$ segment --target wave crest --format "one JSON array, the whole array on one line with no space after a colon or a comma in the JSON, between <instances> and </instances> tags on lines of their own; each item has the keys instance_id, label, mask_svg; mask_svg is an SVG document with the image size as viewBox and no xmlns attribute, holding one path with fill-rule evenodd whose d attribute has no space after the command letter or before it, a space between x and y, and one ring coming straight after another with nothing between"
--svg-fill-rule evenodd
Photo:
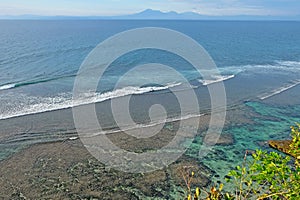
<instances>
[{"instance_id":1,"label":"wave crest","mask_svg":"<svg viewBox=\"0 0 300 200\"><path fill-rule=\"evenodd\" d=\"M0 86L0 91L3 90L11 89L12 88L16 87L16 85L14 84L8 84Z\"/></svg>"},{"instance_id":2,"label":"wave crest","mask_svg":"<svg viewBox=\"0 0 300 200\"><path fill-rule=\"evenodd\" d=\"M223 75L217 75L219 76L214 76L210 77L213 79L207 80L199 80L200 84L201 82L203 86L205 86L216 83L223 81L225 81L231 79L235 77L235 75L227 75L221 76Z\"/></svg>"},{"instance_id":3,"label":"wave crest","mask_svg":"<svg viewBox=\"0 0 300 200\"><path fill-rule=\"evenodd\" d=\"M103 93L87 93L83 94L79 99L73 100L71 93L66 93L58 95L54 97L47 97L41 98L43 97L23 96L22 98L27 100L22 102L37 102L33 104L28 104L21 107L18 105L13 105L10 110L0 113L0 119L5 119L33 114L42 113L52 111L65 109L70 108L77 106L85 105L95 103L99 103L110 99L122 97L130 95L138 95L155 91L160 91L175 87L181 85L181 83L171 83L164 86L137 87L131 87L133 86L126 87Z\"/></svg>"}]
</instances>

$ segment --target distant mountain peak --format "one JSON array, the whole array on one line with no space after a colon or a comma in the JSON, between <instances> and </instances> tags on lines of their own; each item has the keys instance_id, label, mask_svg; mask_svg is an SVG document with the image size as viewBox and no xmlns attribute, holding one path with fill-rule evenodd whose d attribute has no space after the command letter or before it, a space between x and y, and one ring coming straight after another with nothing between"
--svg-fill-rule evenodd
<instances>
[{"instance_id":1,"label":"distant mountain peak","mask_svg":"<svg viewBox=\"0 0 300 200\"><path fill-rule=\"evenodd\" d=\"M190 17L190 16L199 17L200 15L194 12L192 16L191 13L178 13L174 11L164 12L163 12L159 10L149 9L147 9L135 14L128 15L125 17L136 19L185 19L189 16ZM188 16L184 16L187 15L188 15Z\"/></svg>"},{"instance_id":2,"label":"distant mountain peak","mask_svg":"<svg viewBox=\"0 0 300 200\"><path fill-rule=\"evenodd\" d=\"M138 13L135 14L144 13L161 13L161 11L157 10L150 9L146 9Z\"/></svg>"},{"instance_id":3,"label":"distant mountain peak","mask_svg":"<svg viewBox=\"0 0 300 200\"><path fill-rule=\"evenodd\" d=\"M162 14L164 13L159 10L147 9L145 10L144 10L138 13L132 14L130 15L140 15L144 14L151 15Z\"/></svg>"}]
</instances>

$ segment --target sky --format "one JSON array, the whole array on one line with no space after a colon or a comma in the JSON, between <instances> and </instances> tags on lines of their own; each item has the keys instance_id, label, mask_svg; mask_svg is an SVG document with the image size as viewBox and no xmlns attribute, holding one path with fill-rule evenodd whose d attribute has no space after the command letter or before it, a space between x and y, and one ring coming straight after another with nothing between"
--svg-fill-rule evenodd
<instances>
[{"instance_id":1,"label":"sky","mask_svg":"<svg viewBox=\"0 0 300 200\"><path fill-rule=\"evenodd\" d=\"M194 12L206 15L216 15L220 16L225 15L262 15L285 16L291 16L300 15L300 0L0 0L0 15L21 15L25 14L42 15L61 15L84 16L105 16L122 15L136 13L148 9L160 10L164 12L172 11L181 12Z\"/></svg>"}]
</instances>

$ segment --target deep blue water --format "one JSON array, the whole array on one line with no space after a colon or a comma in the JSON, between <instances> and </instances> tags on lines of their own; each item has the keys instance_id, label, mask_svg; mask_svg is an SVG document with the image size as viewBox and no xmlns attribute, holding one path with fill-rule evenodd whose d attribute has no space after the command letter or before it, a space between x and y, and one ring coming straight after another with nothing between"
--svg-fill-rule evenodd
<instances>
[{"instance_id":1,"label":"deep blue water","mask_svg":"<svg viewBox=\"0 0 300 200\"><path fill-rule=\"evenodd\" d=\"M300 78L300 22L249 22L203 21L64 21L9 21L0 21L0 97L1 101L0 110L0 119L64 108L71 106L72 91L74 78L81 64L90 51L100 42L117 33L134 28L151 27L163 27L179 31L189 36L201 44L213 58L225 79L233 76L237 79L244 80L236 84L228 79L227 89L229 102L241 100L272 96L271 91L291 86L298 83ZM137 52L117 61L112 69L105 77L108 81L99 90L99 95L112 90L114 85L114 78L125 72L121 69L128 67L149 62L158 62L172 65L175 69L180 71L191 81L198 84L196 80L202 78L186 67L186 63L167 54L151 52ZM132 93L125 89L114 95L113 97ZM169 79L163 72L157 75ZM134 86L134 82L127 80L129 86ZM98 100L104 100L99 96Z\"/></svg>"},{"instance_id":2,"label":"deep blue water","mask_svg":"<svg viewBox=\"0 0 300 200\"><path fill-rule=\"evenodd\" d=\"M242 106L239 117L244 116L242 120L229 115L230 125L224 128L224 133L233 135L235 139L235 144L226 146L216 146L214 150L203 163L223 175L242 159L245 150L261 148L260 142L272 139L289 137L289 126L300 120L299 112L300 98L300 22L261 21L257 22L211 21L51 21L10 21L0 21L0 138L9 135L8 139L0 143L0 159L4 158L24 145L63 138L65 133L69 138L74 132L74 127L71 110L66 108L73 107L72 94L74 79L81 64L89 53L94 48L101 42L117 33L134 28L151 27L162 27L179 31L189 36L201 44L208 52L217 64L222 76L215 79L224 80L229 109ZM108 98L116 98L130 94L140 94L133 96L136 102L132 106L135 113L132 119L144 121L148 120L148 109L152 104L159 103L166 106L171 116L178 114L177 104L171 100L172 96L167 88L175 87L178 83L167 74L162 72L155 72L151 69L144 71L136 77L126 79L126 84L113 91L116 80L127 70L136 65L154 62L170 65L183 74L195 86L195 90L200 100L200 107L207 112L209 108L209 96L207 88L199 74L189 68L189 64L183 60L167 52L146 50L133 52L116 60L105 75L103 84L98 89L94 96L87 95L83 103L102 102L96 105L100 109L99 117L107 128L115 127L108 108ZM165 84L159 86L146 83L142 88L138 87L148 74L152 75L156 78L165 80ZM197 159L198 153L202 139L198 137L186 154ZM252 121L250 125L244 122Z\"/></svg>"}]
</instances>

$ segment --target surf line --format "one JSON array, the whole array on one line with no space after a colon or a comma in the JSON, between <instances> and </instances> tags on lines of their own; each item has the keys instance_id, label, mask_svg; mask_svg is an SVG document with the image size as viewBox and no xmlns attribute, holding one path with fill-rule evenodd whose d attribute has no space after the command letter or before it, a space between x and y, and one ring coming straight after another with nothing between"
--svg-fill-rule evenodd
<instances>
[{"instance_id":1,"label":"surf line","mask_svg":"<svg viewBox=\"0 0 300 200\"><path fill-rule=\"evenodd\" d=\"M298 81L294 81L293 84L288 85L283 87L281 87L277 89L272 91L271 93L263 95L259 97L262 100L264 100L279 94L292 88L295 87L300 84L300 80L296 80Z\"/></svg>"},{"instance_id":2,"label":"surf line","mask_svg":"<svg viewBox=\"0 0 300 200\"><path fill-rule=\"evenodd\" d=\"M129 86L111 91L106 92L102 93L86 93L81 97L77 99L72 99L72 95L68 97L64 97L58 96L51 98L44 98L46 99L40 98L28 99L27 102L30 102L30 100L35 100L39 102L35 104L29 104L24 106L19 110L12 112L4 113L0 113L0 120L3 120L11 118L18 117L35 114L42 113L59 110L66 109L74 107L82 106L95 103L99 103L108 100L122 97L132 95L139 95L151 92L157 91L161 91L169 89L175 87L179 86L183 83L169 83L164 86L160 86L140 87ZM0 88L1 90L1 85Z\"/></svg>"},{"instance_id":3,"label":"surf line","mask_svg":"<svg viewBox=\"0 0 300 200\"><path fill-rule=\"evenodd\" d=\"M8 84L0 86L0 90L6 90L16 87L16 84Z\"/></svg>"},{"instance_id":4,"label":"surf line","mask_svg":"<svg viewBox=\"0 0 300 200\"><path fill-rule=\"evenodd\" d=\"M235 75L228 75L224 76L215 76L211 77L215 79L210 80L199 80L200 84L201 82L203 86L205 86L216 83L223 81L225 81L231 79L235 77Z\"/></svg>"}]
</instances>

